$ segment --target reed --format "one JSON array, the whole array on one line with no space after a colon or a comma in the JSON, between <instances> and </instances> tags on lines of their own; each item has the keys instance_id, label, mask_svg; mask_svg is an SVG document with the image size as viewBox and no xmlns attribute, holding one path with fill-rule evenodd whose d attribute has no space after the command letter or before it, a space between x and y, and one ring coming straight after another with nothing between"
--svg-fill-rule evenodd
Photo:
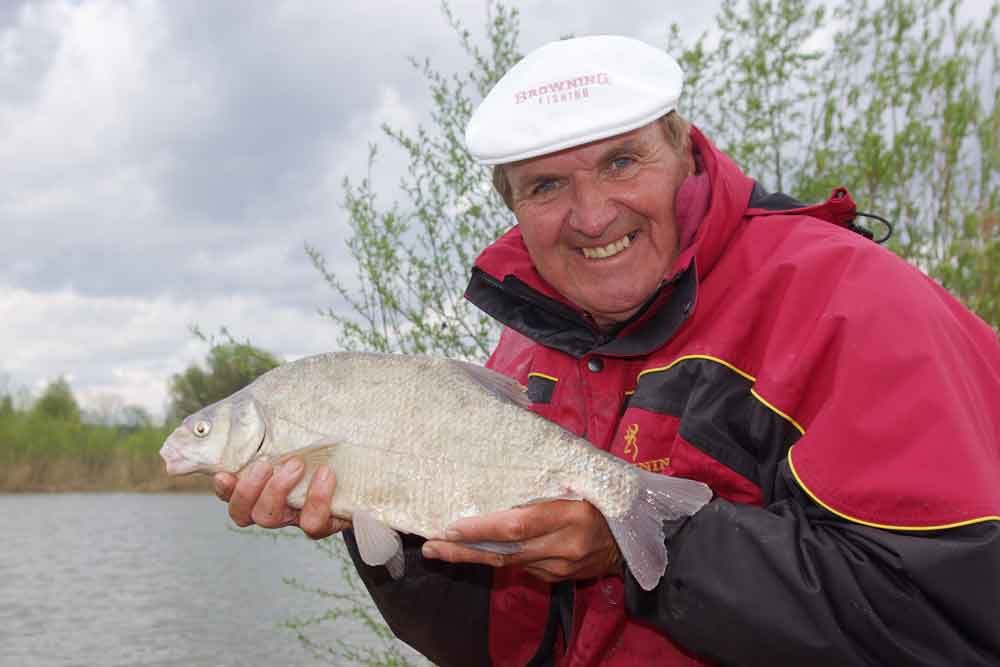
<instances>
[{"instance_id":1,"label":"reed","mask_svg":"<svg viewBox=\"0 0 1000 667\"><path fill-rule=\"evenodd\" d=\"M211 490L211 481L208 477L168 478L158 451L169 432L168 428L152 426L131 428L85 423L75 420L54 418L33 412L15 412L0 415L0 492L59 491L203 491Z\"/></svg>"}]
</instances>

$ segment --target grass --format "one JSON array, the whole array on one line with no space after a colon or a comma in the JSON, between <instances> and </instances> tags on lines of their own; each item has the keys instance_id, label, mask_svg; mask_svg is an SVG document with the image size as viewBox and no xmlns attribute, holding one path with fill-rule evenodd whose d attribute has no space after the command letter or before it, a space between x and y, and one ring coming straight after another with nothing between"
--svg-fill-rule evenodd
<instances>
[{"instance_id":1,"label":"grass","mask_svg":"<svg viewBox=\"0 0 1000 667\"><path fill-rule=\"evenodd\" d=\"M0 413L0 492L71 491L203 491L211 489L211 479L205 476L167 478L158 451L169 432L167 428L152 426L126 429L121 427L83 423L75 420L54 418L30 412Z\"/></svg>"}]
</instances>

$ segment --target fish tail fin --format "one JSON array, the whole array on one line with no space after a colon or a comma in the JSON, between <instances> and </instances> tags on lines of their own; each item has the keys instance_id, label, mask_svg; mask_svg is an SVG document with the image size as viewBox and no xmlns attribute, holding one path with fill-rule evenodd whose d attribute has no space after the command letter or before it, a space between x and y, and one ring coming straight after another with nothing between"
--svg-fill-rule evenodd
<instances>
[{"instance_id":1,"label":"fish tail fin","mask_svg":"<svg viewBox=\"0 0 1000 667\"><path fill-rule=\"evenodd\" d=\"M712 499L712 490L701 482L636 469L640 479L640 491L636 495L629 510L619 517L606 519L624 559L633 575L644 590L650 590L655 587L665 571L668 559L662 522L693 514Z\"/></svg>"}]
</instances>

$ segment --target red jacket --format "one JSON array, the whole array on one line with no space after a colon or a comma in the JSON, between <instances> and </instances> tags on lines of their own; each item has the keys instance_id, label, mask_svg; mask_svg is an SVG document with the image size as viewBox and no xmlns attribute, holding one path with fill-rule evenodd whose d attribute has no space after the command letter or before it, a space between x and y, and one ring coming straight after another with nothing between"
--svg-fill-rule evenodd
<instances>
[{"instance_id":1,"label":"red jacket","mask_svg":"<svg viewBox=\"0 0 1000 667\"><path fill-rule=\"evenodd\" d=\"M528 385L536 410L601 447L650 470L706 481L718 497L693 516L666 526L669 566L656 589L644 592L630 575L547 586L518 570L422 561L419 539L405 537L407 575L398 581L356 559L358 570L394 632L440 665L665 665L981 665L1000 665L1000 415L1000 350L996 334L932 281L889 252L844 228L855 208L844 190L817 206L803 207L784 195L768 195L695 129L691 136L711 182L711 204L693 239L651 303L613 336L598 331L534 272L516 227L484 252L476 264L466 297L507 325L489 364Z\"/></svg>"},{"instance_id":2,"label":"red jacket","mask_svg":"<svg viewBox=\"0 0 1000 667\"><path fill-rule=\"evenodd\" d=\"M558 665L701 665L696 655L742 664L741 641L759 642L754 626L777 642L801 620L808 585L785 586L768 561L806 547L795 538L766 543L776 504L792 514L808 511L842 532L873 525L878 549L893 549L899 536L923 535L929 557L945 542L962 541L964 525L996 534L1000 508L1000 351L995 333L928 278L886 250L843 227L855 210L845 190L818 206L798 207L782 196L768 196L695 129L691 135L712 183L711 205L691 245L682 253L653 304L611 338L591 328L575 309L536 274L516 226L479 257L467 297L508 326L488 364L528 385L539 412L599 446L646 469L706 481L729 509L746 511L748 539L716 543L712 559L695 563L668 542L671 561L657 599L673 609L664 614L629 614L624 581L616 577L576 584L568 652L558 638ZM494 573L490 609L490 652L495 666L524 665L538 650L550 611L550 588L517 568ZM900 632L857 630L860 639L823 636L843 633L842 614L868 613L832 597L818 604L817 643L764 654L757 663L793 658L811 662L823 647L840 646L843 666L879 654L865 643L928 642L921 632L936 628L931 620ZM1000 600L1000 551L995 543L987 552L994 569L978 567L993 606L979 610L990 618ZM899 576L910 576L928 599L940 585L929 578L950 570L910 571L903 565ZM981 639L1000 660L1000 624L981 621ZM948 647L978 633L957 624L935 643ZM902 625L921 616L886 605L884 623ZM711 530L737 530L729 515L703 527L711 551ZM931 605L927 619L947 620L947 604ZM838 573L820 586L861 586ZM774 598L782 602L769 614L756 610ZM686 540L697 539L698 521L689 521ZM685 595L667 595L685 577ZM814 518L801 516L800 538ZM718 635L747 634L747 640L727 640ZM789 575L801 581L808 562ZM925 649L928 660L940 655L932 645ZM730 589L714 596L712 585Z\"/></svg>"}]
</instances>

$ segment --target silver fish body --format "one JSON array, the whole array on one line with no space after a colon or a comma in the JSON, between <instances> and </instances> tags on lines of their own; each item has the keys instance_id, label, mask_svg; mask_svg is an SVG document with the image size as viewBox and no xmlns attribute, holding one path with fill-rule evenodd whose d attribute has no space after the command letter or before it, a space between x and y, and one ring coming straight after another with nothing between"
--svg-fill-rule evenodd
<instances>
[{"instance_id":1,"label":"silver fish body","mask_svg":"<svg viewBox=\"0 0 1000 667\"><path fill-rule=\"evenodd\" d=\"M666 558L661 521L692 513L710 499L712 493L701 483L649 473L616 458L532 411L524 388L506 376L466 362L425 357L363 353L329 353L289 362L265 374L239 392L188 417L167 440L161 452L169 473L239 471L261 457L275 462L297 452L307 460L307 470L327 462L338 480L330 510L337 516L352 519L365 562L388 565L399 575L401 564L397 531L438 538L455 519L507 509L539 499L578 497L591 502L605 517L633 574L644 588L652 588L665 570ZM290 505L301 506L305 498L305 480L289 496Z\"/></svg>"}]
</instances>

